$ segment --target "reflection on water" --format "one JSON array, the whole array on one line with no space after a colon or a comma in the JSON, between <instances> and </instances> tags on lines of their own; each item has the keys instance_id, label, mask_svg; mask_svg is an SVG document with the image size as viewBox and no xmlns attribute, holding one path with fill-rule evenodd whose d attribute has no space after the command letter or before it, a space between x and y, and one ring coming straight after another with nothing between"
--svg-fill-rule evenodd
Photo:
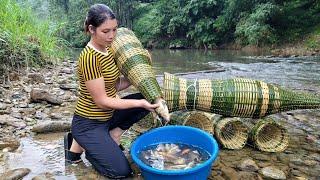
<instances>
[{"instance_id":1,"label":"reflection on water","mask_svg":"<svg viewBox=\"0 0 320 180\"><path fill-rule=\"evenodd\" d=\"M29 168L31 171L29 175L24 178L28 179L32 179L35 175L36 176L42 173L48 172L55 176L56 178L63 177L63 179L75 179L73 175L65 173L65 165L63 147L62 133L54 133L47 135L38 135L31 138L25 138L21 139L21 145L18 150L14 153L8 153L6 159L6 164L4 168L8 170L18 168Z\"/></svg>"}]
</instances>

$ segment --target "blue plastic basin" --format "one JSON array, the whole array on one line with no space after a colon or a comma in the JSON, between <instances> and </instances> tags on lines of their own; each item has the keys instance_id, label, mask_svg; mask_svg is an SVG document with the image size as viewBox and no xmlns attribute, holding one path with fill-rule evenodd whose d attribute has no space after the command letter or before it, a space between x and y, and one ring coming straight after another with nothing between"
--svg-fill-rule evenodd
<instances>
[{"instance_id":1,"label":"blue plastic basin","mask_svg":"<svg viewBox=\"0 0 320 180\"><path fill-rule=\"evenodd\" d=\"M219 151L217 143L213 136L206 132L202 130L195 128L187 126L166 126L157 128L147 132L137 138L133 143L130 150L131 156L133 160L137 165L140 169L145 180L182 180L204 180L208 177L211 170L212 163L213 163L217 156ZM199 165L189 169L183 170L161 170L153 168L149 166L144 163L139 159L139 155L140 151L144 150L147 146L154 145L161 143L180 143L195 146L207 151L210 155L209 159Z\"/></svg>"}]
</instances>

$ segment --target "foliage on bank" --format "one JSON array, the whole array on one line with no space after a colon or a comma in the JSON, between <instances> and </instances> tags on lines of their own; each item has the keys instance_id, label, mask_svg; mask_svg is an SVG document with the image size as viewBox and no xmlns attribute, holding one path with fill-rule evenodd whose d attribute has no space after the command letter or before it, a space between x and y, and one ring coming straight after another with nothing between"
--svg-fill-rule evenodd
<instances>
[{"instance_id":1,"label":"foliage on bank","mask_svg":"<svg viewBox=\"0 0 320 180\"><path fill-rule=\"evenodd\" d=\"M89 39L83 32L83 24L87 11L92 4L99 3L104 3L110 6L115 12L121 25L133 29L141 41L146 47L163 48L171 47L176 48L206 48L210 49L223 46L225 44L237 44L241 46L251 45L260 47L278 45L295 42L303 37L308 37L304 43L309 49L319 49L320 4L320 0L189 0L68 0L1 0L0 5L0 76L12 68L24 66L40 65L64 57L66 47L83 47Z\"/></svg>"},{"instance_id":2,"label":"foliage on bank","mask_svg":"<svg viewBox=\"0 0 320 180\"><path fill-rule=\"evenodd\" d=\"M15 1L11 0L1 0L0 3L0 75L5 75L12 69L16 70L22 67L38 65L42 65L57 59L63 57L64 53L63 44L64 39L56 37L56 33L59 28L58 26L50 21L39 20L35 15L30 6L23 4L19 4Z\"/></svg>"},{"instance_id":3,"label":"foliage on bank","mask_svg":"<svg viewBox=\"0 0 320 180\"><path fill-rule=\"evenodd\" d=\"M53 19L65 22L65 27L61 34L63 38L70 42L73 47L81 47L86 43L88 39L83 32L83 22L86 14L85 13L92 4L97 3L104 3L110 6L115 12L120 22L121 26L132 28L146 47L170 47L215 48L225 44L235 43L241 46L251 45L260 47L262 46L279 45L297 40L314 30L315 25L320 24L320 0L202 0L105 0L46 0L49 2L50 16Z\"/></svg>"}]
</instances>

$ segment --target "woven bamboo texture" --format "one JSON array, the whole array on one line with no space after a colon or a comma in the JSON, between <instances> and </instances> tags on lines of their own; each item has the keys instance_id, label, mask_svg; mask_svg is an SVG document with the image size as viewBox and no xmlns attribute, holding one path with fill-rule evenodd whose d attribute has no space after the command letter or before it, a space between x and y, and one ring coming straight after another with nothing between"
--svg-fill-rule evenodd
<instances>
[{"instance_id":1,"label":"woven bamboo texture","mask_svg":"<svg viewBox=\"0 0 320 180\"><path fill-rule=\"evenodd\" d=\"M219 120L216 124L214 129L215 131L215 136L220 143L221 143L224 148L231 149L240 149L244 147L247 142L249 133L248 131L248 127L239 119L241 118L226 118Z\"/></svg>"},{"instance_id":2,"label":"woven bamboo texture","mask_svg":"<svg viewBox=\"0 0 320 180\"><path fill-rule=\"evenodd\" d=\"M203 112L196 111L193 111L189 112L178 112L180 113L172 116L171 117L170 124L179 125L189 126L198 128L203 130L211 134L215 133L214 132L214 126L213 121L212 121L210 116L207 114Z\"/></svg>"},{"instance_id":3,"label":"woven bamboo texture","mask_svg":"<svg viewBox=\"0 0 320 180\"><path fill-rule=\"evenodd\" d=\"M264 117L268 115L280 112L298 109L311 109L320 108L320 97L312 94L300 93L284 89L280 87L256 80L246 79L213 80L205 79L193 80L189 80L177 77L168 73L164 74L163 88L164 98L166 101L170 112L180 110L199 110L222 115L226 117L244 117L257 118Z\"/></svg>"},{"instance_id":4,"label":"woven bamboo texture","mask_svg":"<svg viewBox=\"0 0 320 180\"><path fill-rule=\"evenodd\" d=\"M249 138L254 147L262 151L269 152L281 152L285 150L288 147L289 143L289 136L287 131L285 127L271 119L261 119L254 125L249 134Z\"/></svg>"},{"instance_id":5,"label":"woven bamboo texture","mask_svg":"<svg viewBox=\"0 0 320 180\"><path fill-rule=\"evenodd\" d=\"M128 78L132 85L136 87L146 99L150 102L154 102L157 98L162 97L162 92L160 87L156 79L155 74L152 68L151 57L147 50L145 50L140 42L132 31L126 28L118 28L116 37L111 45L111 48L114 54L115 60L119 69L124 76Z\"/></svg>"}]
</instances>

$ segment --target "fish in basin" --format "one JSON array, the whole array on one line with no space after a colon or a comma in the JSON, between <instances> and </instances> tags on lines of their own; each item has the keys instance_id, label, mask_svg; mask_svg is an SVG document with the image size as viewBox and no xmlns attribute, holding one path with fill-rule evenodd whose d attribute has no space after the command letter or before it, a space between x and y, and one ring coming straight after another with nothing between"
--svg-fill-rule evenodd
<instances>
[{"instance_id":1,"label":"fish in basin","mask_svg":"<svg viewBox=\"0 0 320 180\"><path fill-rule=\"evenodd\" d=\"M209 153L197 147L189 145L177 143L161 143L157 145L152 145L147 147L141 151L140 155L140 159L146 164L154 168L162 170L177 170L188 169L196 166L200 164L209 159Z\"/></svg>"}]
</instances>

